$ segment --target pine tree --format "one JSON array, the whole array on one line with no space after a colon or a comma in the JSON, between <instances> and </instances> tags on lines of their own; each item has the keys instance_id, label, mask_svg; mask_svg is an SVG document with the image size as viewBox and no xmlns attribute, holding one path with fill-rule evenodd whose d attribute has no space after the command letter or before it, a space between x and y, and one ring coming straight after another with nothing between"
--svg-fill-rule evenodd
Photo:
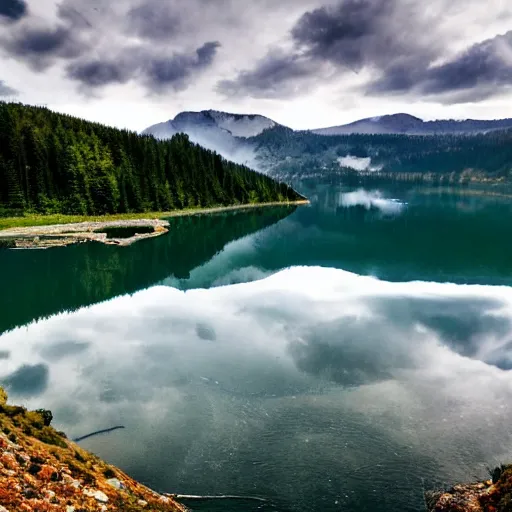
<instances>
[{"instance_id":1,"label":"pine tree","mask_svg":"<svg viewBox=\"0 0 512 512\"><path fill-rule=\"evenodd\" d=\"M233 204L261 201L292 200L300 197L286 185L280 185L270 178L225 160L215 153L191 143L187 135L178 134L169 141L158 141L152 137L107 127L50 111L46 109L0 102L0 212L8 210L30 210L43 213L98 214L170 210L176 208Z\"/></svg>"}]
</instances>

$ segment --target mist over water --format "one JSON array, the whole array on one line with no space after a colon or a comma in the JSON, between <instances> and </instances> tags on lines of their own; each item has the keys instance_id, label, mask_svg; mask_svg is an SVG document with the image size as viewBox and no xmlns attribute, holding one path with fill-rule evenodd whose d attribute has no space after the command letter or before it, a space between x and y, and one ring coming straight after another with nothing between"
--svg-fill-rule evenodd
<instances>
[{"instance_id":1,"label":"mist over water","mask_svg":"<svg viewBox=\"0 0 512 512\"><path fill-rule=\"evenodd\" d=\"M316 190L311 205L262 226L262 230L235 237L195 266L172 272L142 290L12 330L0 336L0 380L9 388L13 402L52 409L56 425L72 438L119 424L127 428L83 441L82 445L158 490L186 494L260 496L268 502L187 503L195 510L361 511L424 511L423 489L487 476L487 467L512 460L512 377L512 268L505 221L512 214L509 202L498 198L424 190ZM199 220L189 254L180 255L190 261L201 229Z\"/></svg>"}]
</instances>

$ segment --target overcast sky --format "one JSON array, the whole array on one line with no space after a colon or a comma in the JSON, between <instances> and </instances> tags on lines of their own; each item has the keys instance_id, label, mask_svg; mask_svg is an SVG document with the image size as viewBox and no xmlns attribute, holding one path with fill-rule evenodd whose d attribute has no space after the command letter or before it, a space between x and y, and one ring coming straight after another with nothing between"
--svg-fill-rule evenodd
<instances>
[{"instance_id":1,"label":"overcast sky","mask_svg":"<svg viewBox=\"0 0 512 512\"><path fill-rule=\"evenodd\" d=\"M424 118L512 118L512 2L508 0L85 0L0 0L0 97L35 104L47 104L50 108L112 125L139 130L175 116L179 111L210 109L263 114L293 128L316 128L349 122L362 117L405 112Z\"/></svg>"}]
</instances>

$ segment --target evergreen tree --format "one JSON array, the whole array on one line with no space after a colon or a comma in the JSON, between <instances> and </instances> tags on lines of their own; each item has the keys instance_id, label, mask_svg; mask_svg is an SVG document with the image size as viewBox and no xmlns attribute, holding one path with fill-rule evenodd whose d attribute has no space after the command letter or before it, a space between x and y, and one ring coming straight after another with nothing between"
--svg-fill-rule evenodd
<instances>
[{"instance_id":1,"label":"evergreen tree","mask_svg":"<svg viewBox=\"0 0 512 512\"><path fill-rule=\"evenodd\" d=\"M179 134L169 141L159 141L152 137L116 129L49 111L48 109L0 102L0 213L15 210L86 215L131 212L158 211L199 206L204 207L255 202L291 201L302 198L294 190L248 168L227 161L217 154L192 143L186 135Z\"/></svg>"}]
</instances>

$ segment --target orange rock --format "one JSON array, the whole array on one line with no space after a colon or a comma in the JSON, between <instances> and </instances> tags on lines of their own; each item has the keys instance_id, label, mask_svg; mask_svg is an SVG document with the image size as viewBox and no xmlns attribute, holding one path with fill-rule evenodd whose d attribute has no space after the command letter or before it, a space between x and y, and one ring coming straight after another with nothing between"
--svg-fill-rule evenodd
<instances>
[{"instance_id":1,"label":"orange rock","mask_svg":"<svg viewBox=\"0 0 512 512\"><path fill-rule=\"evenodd\" d=\"M38 478L43 481L49 481L51 480L53 475L57 474L57 470L53 467L49 465L43 465L41 470L37 475Z\"/></svg>"},{"instance_id":2,"label":"orange rock","mask_svg":"<svg viewBox=\"0 0 512 512\"><path fill-rule=\"evenodd\" d=\"M0 457L0 461L3 465L5 468L13 470L18 468L18 464L15 457L12 453L6 452L4 452Z\"/></svg>"}]
</instances>

